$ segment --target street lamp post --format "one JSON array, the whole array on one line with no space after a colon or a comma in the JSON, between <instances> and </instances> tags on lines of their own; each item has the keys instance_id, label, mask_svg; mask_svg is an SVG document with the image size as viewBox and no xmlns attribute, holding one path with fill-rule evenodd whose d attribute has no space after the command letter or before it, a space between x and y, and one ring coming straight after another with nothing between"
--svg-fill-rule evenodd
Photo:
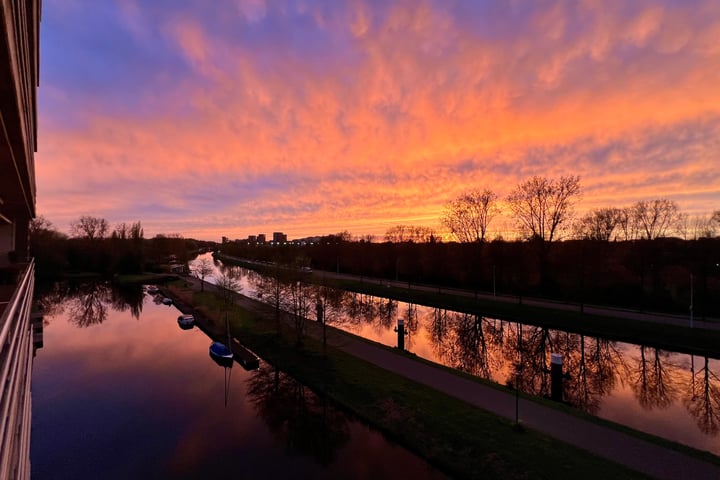
<instances>
[{"instance_id":1,"label":"street lamp post","mask_svg":"<svg viewBox=\"0 0 720 480\"><path fill-rule=\"evenodd\" d=\"M493 266L493 295L495 298L496 294L496 268L494 264Z\"/></svg>"},{"instance_id":2,"label":"street lamp post","mask_svg":"<svg viewBox=\"0 0 720 480\"><path fill-rule=\"evenodd\" d=\"M693 287L694 282L694 278L692 274L690 276L690 304L689 308L690 316L690 328L693 328L694 319L693 316L694 312L693 311L693 301L694 285Z\"/></svg>"}]
</instances>

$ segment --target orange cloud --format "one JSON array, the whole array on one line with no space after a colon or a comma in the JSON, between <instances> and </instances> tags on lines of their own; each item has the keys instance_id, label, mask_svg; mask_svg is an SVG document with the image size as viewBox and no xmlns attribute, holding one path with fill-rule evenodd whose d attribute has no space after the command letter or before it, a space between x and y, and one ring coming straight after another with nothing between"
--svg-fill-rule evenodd
<instances>
[{"instance_id":1,"label":"orange cloud","mask_svg":"<svg viewBox=\"0 0 720 480\"><path fill-rule=\"evenodd\" d=\"M495 20L483 17L489 12L458 11L453 4L439 6L426 2L396 2L381 8L357 1L347 7L311 5L295 12L252 1L222 13L232 19L212 22L187 10L160 18L159 37L189 73L175 78L170 67L159 64L151 86L134 85L141 112L102 107L102 99L75 93L71 123L54 122L41 131L38 155L39 210L61 225L92 209L117 221L144 219L155 233L173 231L210 238L282 230L300 236L344 230L382 235L390 224L415 222L436 226L444 204L467 189L490 187L502 195L530 175L580 174L586 191L579 210L661 196L675 198L687 211L702 212L717 208L720 198L720 171L715 159L720 129L720 9L711 1L688 7L656 4L556 3L546 9L524 12L502 3L494 6ZM59 105L65 93L50 82L48 88ZM134 39L149 35L135 29ZM57 113L40 113L54 119Z\"/></svg>"}]
</instances>

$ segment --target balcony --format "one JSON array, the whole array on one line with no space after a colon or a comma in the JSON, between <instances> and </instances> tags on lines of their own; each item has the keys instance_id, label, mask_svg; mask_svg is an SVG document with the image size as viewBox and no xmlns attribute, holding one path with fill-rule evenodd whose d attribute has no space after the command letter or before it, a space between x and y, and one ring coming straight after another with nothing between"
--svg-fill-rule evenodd
<instances>
[{"instance_id":1,"label":"balcony","mask_svg":"<svg viewBox=\"0 0 720 480\"><path fill-rule=\"evenodd\" d=\"M31 310L34 287L34 262L18 263L0 268L0 436L0 479L30 479L30 461L29 457L31 414L31 372L34 353L34 334L31 319Z\"/></svg>"}]
</instances>

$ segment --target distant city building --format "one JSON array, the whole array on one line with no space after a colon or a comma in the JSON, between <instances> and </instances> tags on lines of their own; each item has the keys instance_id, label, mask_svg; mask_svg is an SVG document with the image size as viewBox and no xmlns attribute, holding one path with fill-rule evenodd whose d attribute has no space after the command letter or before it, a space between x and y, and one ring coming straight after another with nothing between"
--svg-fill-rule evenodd
<instances>
[{"instance_id":1,"label":"distant city building","mask_svg":"<svg viewBox=\"0 0 720 480\"><path fill-rule=\"evenodd\" d=\"M264 234L258 234L257 237L257 243L260 244L264 244L266 241L266 235Z\"/></svg>"},{"instance_id":2,"label":"distant city building","mask_svg":"<svg viewBox=\"0 0 720 480\"><path fill-rule=\"evenodd\" d=\"M281 232L273 232L273 243L277 243L281 244L287 242L287 235Z\"/></svg>"},{"instance_id":3,"label":"distant city building","mask_svg":"<svg viewBox=\"0 0 720 480\"><path fill-rule=\"evenodd\" d=\"M249 235L247 240L249 244L253 244L257 243L257 236L255 235Z\"/></svg>"},{"instance_id":4,"label":"distant city building","mask_svg":"<svg viewBox=\"0 0 720 480\"><path fill-rule=\"evenodd\" d=\"M223 236L221 240L222 240L222 244L225 244L229 242L229 238L225 236Z\"/></svg>"}]
</instances>

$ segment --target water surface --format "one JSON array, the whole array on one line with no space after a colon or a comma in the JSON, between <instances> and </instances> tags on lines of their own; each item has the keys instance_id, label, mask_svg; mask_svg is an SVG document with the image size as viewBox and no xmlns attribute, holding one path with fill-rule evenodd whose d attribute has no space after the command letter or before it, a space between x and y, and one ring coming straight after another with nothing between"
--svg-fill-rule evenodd
<instances>
[{"instance_id":1,"label":"water surface","mask_svg":"<svg viewBox=\"0 0 720 480\"><path fill-rule=\"evenodd\" d=\"M332 326L389 346L397 346L396 320L403 318L406 331L405 348L421 357L503 385L518 385L522 391L539 396L550 396L550 362L552 353L562 354L565 378L563 386L564 401L585 412L652 434L696 448L720 455L720 361L712 355L695 355L568 332L443 309L405 303L386 298L307 285L302 289L308 296L307 317L315 318L315 299L320 295L324 300L326 317ZM243 294L265 301L272 301L264 287L268 277L251 270L234 267ZM225 268L221 262L215 262L218 276Z\"/></svg>"},{"instance_id":2,"label":"water surface","mask_svg":"<svg viewBox=\"0 0 720 480\"><path fill-rule=\"evenodd\" d=\"M209 340L199 329L181 330L176 323L178 310L158 303L138 290L121 293L101 284L61 290L45 302L49 309L45 317L44 346L35 357L32 388L33 416L31 447L32 476L36 479L74 479L211 478L219 474L229 478L444 478L441 474L418 457L384 438L381 434L344 413L295 380L263 362L259 370L247 372L237 364L229 370L215 364L208 354Z\"/></svg>"}]
</instances>

